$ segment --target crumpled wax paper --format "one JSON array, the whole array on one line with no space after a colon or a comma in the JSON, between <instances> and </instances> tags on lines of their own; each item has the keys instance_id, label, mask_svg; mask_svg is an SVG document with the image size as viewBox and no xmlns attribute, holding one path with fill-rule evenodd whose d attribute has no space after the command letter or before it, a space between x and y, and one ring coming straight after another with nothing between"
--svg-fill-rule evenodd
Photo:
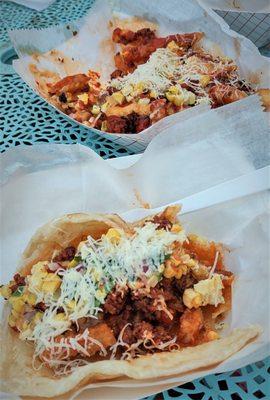
<instances>
[{"instance_id":1,"label":"crumpled wax paper","mask_svg":"<svg viewBox=\"0 0 270 400\"><path fill-rule=\"evenodd\" d=\"M1 182L1 282L7 282L12 276L19 262L20 255L37 228L50 220L66 213L79 212L116 212L127 216L146 201L152 207L158 207L194 194L199 202L201 191L269 165L269 134L266 114L262 112L258 96L252 96L243 101L201 114L174 127L155 138L141 157L135 156L135 164L125 167L125 159L120 159L121 167L117 166L118 162L105 161L90 149L80 145L37 145L32 147L20 146L8 151L2 156L1 165L2 174ZM211 373L231 370L266 357L269 351L269 280L268 259L269 221L267 213L268 197L266 191L212 206L209 197L209 207L188 213L180 217L188 232L194 232L214 240L222 242L232 250L226 254L226 264L237 276L234 288L232 313L228 319L226 331L232 328L256 324L262 325L264 331L256 341L216 367L202 371L158 379L136 381L124 378L117 381L89 385L89 389L59 398L101 400L122 399L138 399L148 395ZM252 113L246 113L247 109L252 109Z\"/></svg>"},{"instance_id":2,"label":"crumpled wax paper","mask_svg":"<svg viewBox=\"0 0 270 400\"><path fill-rule=\"evenodd\" d=\"M135 16L149 21L158 27L158 34L163 35L182 32L202 31L206 34L202 42L204 47L217 55L224 54L234 59L239 67L240 76L260 87L269 87L269 60L261 55L255 45L246 38L229 29L226 22L208 7L199 5L195 0L186 1L182 0L155 0L155 7L148 0L137 0L132 2L128 0L96 0L86 17L78 21L45 29L12 30L9 34L20 59L14 61L13 66L24 81L35 91L46 100L46 96L38 92L35 80L44 81L44 79L29 70L29 65L36 65L39 70L56 73L61 77L81 72L86 72L90 69L100 71L103 82L107 80L111 72L115 69L113 58L115 47L111 40L111 29L108 22L115 18L123 18L129 16ZM143 150L156 135L163 130L183 120L190 118L199 113L201 105L165 118L139 134L117 134L103 133L97 129L93 129L97 134L102 135L117 143L130 146L136 151ZM45 81L51 78L47 76Z\"/></svg>"}]
</instances>

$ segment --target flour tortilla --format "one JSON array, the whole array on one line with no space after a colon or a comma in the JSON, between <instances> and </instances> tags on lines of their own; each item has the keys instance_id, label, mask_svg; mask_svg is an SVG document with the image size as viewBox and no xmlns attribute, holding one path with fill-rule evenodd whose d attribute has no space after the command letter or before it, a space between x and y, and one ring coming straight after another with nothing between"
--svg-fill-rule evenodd
<instances>
[{"instance_id":1,"label":"flour tortilla","mask_svg":"<svg viewBox=\"0 0 270 400\"><path fill-rule=\"evenodd\" d=\"M134 379L147 379L186 373L198 369L206 369L223 361L238 351L257 336L261 331L261 327L253 326L234 330L231 334L224 338L193 347L188 347L181 350L145 356L130 361L118 360L107 360L89 363L85 366L79 367L67 376L55 377L51 371L44 367L36 371L32 366L33 346L21 341L15 332L8 328L7 322L9 311L8 304L4 308L1 336L1 375L2 379L1 390L20 395L37 397L55 397L91 383L125 376ZM60 250L70 245L76 246L89 235L97 239L111 227L119 227L127 231L133 228L116 215L80 214L66 215L47 224L38 230L30 242L23 254L21 265L19 271L24 275L29 273L33 265L39 261L47 260L51 258L55 250Z\"/></svg>"}]
</instances>

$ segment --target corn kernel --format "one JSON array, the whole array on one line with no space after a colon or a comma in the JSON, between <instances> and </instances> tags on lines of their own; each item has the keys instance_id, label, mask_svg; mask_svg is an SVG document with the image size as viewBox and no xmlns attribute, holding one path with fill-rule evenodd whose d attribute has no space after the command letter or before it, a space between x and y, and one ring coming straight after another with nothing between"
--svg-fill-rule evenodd
<instances>
[{"instance_id":1,"label":"corn kernel","mask_svg":"<svg viewBox=\"0 0 270 400\"><path fill-rule=\"evenodd\" d=\"M178 259L173 256L172 256L169 261L170 261L172 266L174 267L178 267L181 263L181 260Z\"/></svg>"},{"instance_id":2,"label":"corn kernel","mask_svg":"<svg viewBox=\"0 0 270 400\"><path fill-rule=\"evenodd\" d=\"M184 290L183 299L184 305L189 308L197 308L201 306L202 304L202 299L200 294L195 292L192 288L191 288Z\"/></svg>"},{"instance_id":3,"label":"corn kernel","mask_svg":"<svg viewBox=\"0 0 270 400\"><path fill-rule=\"evenodd\" d=\"M192 241L198 242L197 243L205 246L209 244L207 240L203 237L195 234L190 234L188 238Z\"/></svg>"},{"instance_id":4,"label":"corn kernel","mask_svg":"<svg viewBox=\"0 0 270 400\"><path fill-rule=\"evenodd\" d=\"M190 260L190 258L189 254L183 254L182 256L181 254L181 259L182 263L187 265Z\"/></svg>"},{"instance_id":5,"label":"corn kernel","mask_svg":"<svg viewBox=\"0 0 270 400\"><path fill-rule=\"evenodd\" d=\"M227 56L224 56L221 58L223 62L227 62L228 63L233 62L233 59Z\"/></svg>"},{"instance_id":6,"label":"corn kernel","mask_svg":"<svg viewBox=\"0 0 270 400\"><path fill-rule=\"evenodd\" d=\"M24 321L22 325L22 330L24 331L28 329L28 325L29 325L27 321Z\"/></svg>"},{"instance_id":7,"label":"corn kernel","mask_svg":"<svg viewBox=\"0 0 270 400\"><path fill-rule=\"evenodd\" d=\"M20 313L13 309L12 308L11 313L14 317L15 319L19 318L20 314Z\"/></svg>"},{"instance_id":8,"label":"corn kernel","mask_svg":"<svg viewBox=\"0 0 270 400\"><path fill-rule=\"evenodd\" d=\"M46 267L48 263L45 261L41 261L39 262L32 267L31 271L32 275L34 274L43 273L41 272L45 273L46 271Z\"/></svg>"},{"instance_id":9,"label":"corn kernel","mask_svg":"<svg viewBox=\"0 0 270 400\"><path fill-rule=\"evenodd\" d=\"M169 263L168 266L167 264L163 273L164 277L167 278L173 278L175 275L175 271Z\"/></svg>"},{"instance_id":10,"label":"corn kernel","mask_svg":"<svg viewBox=\"0 0 270 400\"><path fill-rule=\"evenodd\" d=\"M104 114L106 112L109 105L108 102L106 102L101 106L101 110Z\"/></svg>"},{"instance_id":11,"label":"corn kernel","mask_svg":"<svg viewBox=\"0 0 270 400\"><path fill-rule=\"evenodd\" d=\"M181 278L183 274L183 272L181 268L179 268L176 273L175 276L176 279L181 279Z\"/></svg>"},{"instance_id":12,"label":"corn kernel","mask_svg":"<svg viewBox=\"0 0 270 400\"><path fill-rule=\"evenodd\" d=\"M162 263L158 268L159 273L163 273L164 269L165 269L165 265Z\"/></svg>"},{"instance_id":13,"label":"corn kernel","mask_svg":"<svg viewBox=\"0 0 270 400\"><path fill-rule=\"evenodd\" d=\"M101 288L102 289L98 289L97 292L96 290L95 297L98 299L96 300L103 301L106 295L106 293L105 289Z\"/></svg>"},{"instance_id":14,"label":"corn kernel","mask_svg":"<svg viewBox=\"0 0 270 400\"><path fill-rule=\"evenodd\" d=\"M107 121L103 121L101 127L101 131L102 131L106 132L108 128L107 123Z\"/></svg>"},{"instance_id":15,"label":"corn kernel","mask_svg":"<svg viewBox=\"0 0 270 400\"><path fill-rule=\"evenodd\" d=\"M122 94L126 97L135 91L134 90L134 89L132 85L126 85L122 90Z\"/></svg>"},{"instance_id":16,"label":"corn kernel","mask_svg":"<svg viewBox=\"0 0 270 400\"><path fill-rule=\"evenodd\" d=\"M67 267L68 269L76 267L78 263L74 258L72 261L70 261Z\"/></svg>"},{"instance_id":17,"label":"corn kernel","mask_svg":"<svg viewBox=\"0 0 270 400\"><path fill-rule=\"evenodd\" d=\"M119 92L116 92L112 94L112 98L116 101L117 104L122 105L125 99L125 96L120 92L122 91L117 91Z\"/></svg>"},{"instance_id":18,"label":"corn kernel","mask_svg":"<svg viewBox=\"0 0 270 400\"><path fill-rule=\"evenodd\" d=\"M155 275L154 275L148 279L148 285L151 287L155 287L157 285L158 281L158 277Z\"/></svg>"},{"instance_id":19,"label":"corn kernel","mask_svg":"<svg viewBox=\"0 0 270 400\"><path fill-rule=\"evenodd\" d=\"M38 313L37 311L31 322L31 324L35 324L41 320L43 315L43 313L38 311Z\"/></svg>"},{"instance_id":20,"label":"corn kernel","mask_svg":"<svg viewBox=\"0 0 270 400\"><path fill-rule=\"evenodd\" d=\"M92 114L96 115L100 113L100 107L96 105L93 105L92 109L91 110Z\"/></svg>"},{"instance_id":21,"label":"corn kernel","mask_svg":"<svg viewBox=\"0 0 270 400\"><path fill-rule=\"evenodd\" d=\"M195 104L196 98L195 94L191 92L189 92L188 99L187 98L187 103L188 105L192 105ZM186 105L186 102L185 103Z\"/></svg>"},{"instance_id":22,"label":"corn kernel","mask_svg":"<svg viewBox=\"0 0 270 400\"><path fill-rule=\"evenodd\" d=\"M60 313L56 314L56 315L54 319L57 321L65 321L67 318L65 313Z\"/></svg>"},{"instance_id":23,"label":"corn kernel","mask_svg":"<svg viewBox=\"0 0 270 400\"><path fill-rule=\"evenodd\" d=\"M150 103L150 99L148 98L142 98L138 100L138 104L144 104L142 105L146 104L146 105Z\"/></svg>"},{"instance_id":24,"label":"corn kernel","mask_svg":"<svg viewBox=\"0 0 270 400\"><path fill-rule=\"evenodd\" d=\"M168 100L169 101L173 103L175 98L175 95L168 92L164 95L166 95L166 97Z\"/></svg>"},{"instance_id":25,"label":"corn kernel","mask_svg":"<svg viewBox=\"0 0 270 400\"><path fill-rule=\"evenodd\" d=\"M211 340L215 340L219 338L219 334L217 332L213 331L209 331L207 334L207 339L211 341Z\"/></svg>"},{"instance_id":26,"label":"corn kernel","mask_svg":"<svg viewBox=\"0 0 270 400\"><path fill-rule=\"evenodd\" d=\"M180 225L178 224L173 224L172 229L171 227L171 232L174 233L179 233L182 229Z\"/></svg>"},{"instance_id":27,"label":"corn kernel","mask_svg":"<svg viewBox=\"0 0 270 400\"><path fill-rule=\"evenodd\" d=\"M176 51L179 50L179 47L175 41L172 41L168 43L167 48L172 51Z\"/></svg>"},{"instance_id":28,"label":"corn kernel","mask_svg":"<svg viewBox=\"0 0 270 400\"><path fill-rule=\"evenodd\" d=\"M169 93L171 94L175 94L175 95L179 94L179 88L176 86L171 86L168 90Z\"/></svg>"},{"instance_id":29,"label":"corn kernel","mask_svg":"<svg viewBox=\"0 0 270 400\"><path fill-rule=\"evenodd\" d=\"M50 273L46 278L43 283L42 286L42 291L45 293L54 293L61 285L61 278L57 275Z\"/></svg>"},{"instance_id":30,"label":"corn kernel","mask_svg":"<svg viewBox=\"0 0 270 400\"><path fill-rule=\"evenodd\" d=\"M154 90L150 91L150 94L149 94L151 98L157 98L158 97L158 93L155 91Z\"/></svg>"},{"instance_id":31,"label":"corn kernel","mask_svg":"<svg viewBox=\"0 0 270 400\"><path fill-rule=\"evenodd\" d=\"M8 320L8 324L9 322L10 327L15 327L16 325L16 317L15 319L14 315L10 314Z\"/></svg>"},{"instance_id":32,"label":"corn kernel","mask_svg":"<svg viewBox=\"0 0 270 400\"><path fill-rule=\"evenodd\" d=\"M11 289L6 285L3 285L0 289L0 293L4 298L8 299L12 293Z\"/></svg>"},{"instance_id":33,"label":"corn kernel","mask_svg":"<svg viewBox=\"0 0 270 400\"><path fill-rule=\"evenodd\" d=\"M76 305L76 304L75 300L71 300L67 302L67 307L72 310L74 310L74 309Z\"/></svg>"},{"instance_id":34,"label":"corn kernel","mask_svg":"<svg viewBox=\"0 0 270 400\"><path fill-rule=\"evenodd\" d=\"M135 85L135 89L138 93L142 93L143 91L146 87L145 88L145 84L144 82L140 82Z\"/></svg>"},{"instance_id":35,"label":"corn kernel","mask_svg":"<svg viewBox=\"0 0 270 400\"><path fill-rule=\"evenodd\" d=\"M183 96L181 94L179 95L175 95L173 102L176 106L181 106L183 105L185 101Z\"/></svg>"},{"instance_id":36,"label":"corn kernel","mask_svg":"<svg viewBox=\"0 0 270 400\"><path fill-rule=\"evenodd\" d=\"M111 228L107 231L106 236L111 242L111 243L115 244L119 244L121 238L121 234L120 233L117 229L113 228Z\"/></svg>"},{"instance_id":37,"label":"corn kernel","mask_svg":"<svg viewBox=\"0 0 270 400\"><path fill-rule=\"evenodd\" d=\"M183 264L180 264L179 268L181 268L181 269L183 273L183 274L187 274L188 270L188 269L187 265Z\"/></svg>"},{"instance_id":38,"label":"corn kernel","mask_svg":"<svg viewBox=\"0 0 270 400\"><path fill-rule=\"evenodd\" d=\"M210 80L211 79L209 75L202 75L200 78L199 83L200 81L200 83L203 88L207 86L209 84Z\"/></svg>"},{"instance_id":39,"label":"corn kernel","mask_svg":"<svg viewBox=\"0 0 270 400\"><path fill-rule=\"evenodd\" d=\"M25 302L24 304L24 302L22 298L18 297L10 297L9 300L10 304L11 304L13 309L17 312L19 313L23 310Z\"/></svg>"},{"instance_id":40,"label":"corn kernel","mask_svg":"<svg viewBox=\"0 0 270 400\"><path fill-rule=\"evenodd\" d=\"M27 292L23 295L23 297L24 301L31 305L35 305L36 303L36 297L33 293Z\"/></svg>"},{"instance_id":41,"label":"corn kernel","mask_svg":"<svg viewBox=\"0 0 270 400\"><path fill-rule=\"evenodd\" d=\"M78 99L83 102L84 105L87 105L88 103L88 98L89 100L88 95L87 93L82 93L84 94L78 95Z\"/></svg>"},{"instance_id":42,"label":"corn kernel","mask_svg":"<svg viewBox=\"0 0 270 400\"><path fill-rule=\"evenodd\" d=\"M189 258L189 259L185 261L185 264L189 267L195 267L197 263L196 262L195 260L190 257Z\"/></svg>"}]
</instances>

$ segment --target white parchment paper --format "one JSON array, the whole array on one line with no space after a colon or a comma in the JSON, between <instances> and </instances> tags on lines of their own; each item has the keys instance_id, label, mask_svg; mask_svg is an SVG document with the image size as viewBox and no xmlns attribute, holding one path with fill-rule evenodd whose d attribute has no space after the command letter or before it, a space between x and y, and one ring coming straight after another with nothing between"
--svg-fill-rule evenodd
<instances>
[{"instance_id":1,"label":"white parchment paper","mask_svg":"<svg viewBox=\"0 0 270 400\"><path fill-rule=\"evenodd\" d=\"M55 1L56 0L10 0L16 3L24 6L35 10L37 11L41 11L45 9Z\"/></svg>"},{"instance_id":2,"label":"white parchment paper","mask_svg":"<svg viewBox=\"0 0 270 400\"><path fill-rule=\"evenodd\" d=\"M6 152L1 159L1 265L1 283L9 280L16 269L21 253L37 228L52 219L67 213L88 211L125 213L141 206L140 198L155 208L194 194L200 198L200 192L210 187L269 165L269 133L266 114L262 112L258 98L253 96L238 103L234 103L217 110L208 111L172 128L169 132L165 131L153 140L146 151L134 165L121 169L113 167L88 148L78 145L42 145L18 147ZM147 381L136 381L125 379L115 382L91 385L89 390L72 398L109 400L114 399L137 399L206 374L231 370L266 357L269 351L269 256L268 252L269 226L267 211L267 192L257 194L203 209L182 216L182 220L188 232L196 232L211 239L222 242L233 250L227 256L228 267L237 274L231 316L228 321L228 329L258 323L265 330L258 340L215 368L181 376ZM252 109L252 113L246 113L247 109Z\"/></svg>"},{"instance_id":3,"label":"white parchment paper","mask_svg":"<svg viewBox=\"0 0 270 400\"><path fill-rule=\"evenodd\" d=\"M199 3L208 7L212 8L216 10L226 11L239 12L262 13L270 13L270 5L268 0L255 0L257 1L251 0L199 0Z\"/></svg>"},{"instance_id":4,"label":"white parchment paper","mask_svg":"<svg viewBox=\"0 0 270 400\"><path fill-rule=\"evenodd\" d=\"M240 76L260 87L269 87L269 60L261 55L255 45L249 40L235 32L230 30L226 22L209 8L200 6L195 0L186 1L182 0L156 0L154 8L152 2L145 0L117 0L113 1L111 6L108 0L96 0L88 15L84 18L71 24L45 29L14 30L10 32L10 37L19 56L19 60L15 60L13 64L15 69L22 78L32 89L38 93L36 85L36 75L29 70L29 63L37 66L39 70L44 70L56 73L61 77L93 69L101 72L102 81L106 81L111 73L115 68L113 58L116 49L111 41L111 31L109 23L113 16L113 11L119 16L136 16L150 21L156 24L160 35L165 35L182 32L203 31L205 35L202 46L216 54L224 54L234 59L239 67ZM95 132L123 145L132 146L134 150L142 150L161 131L185 119L192 118L199 111L199 106L182 112L166 118L139 134L116 134L102 133L94 128Z\"/></svg>"}]
</instances>

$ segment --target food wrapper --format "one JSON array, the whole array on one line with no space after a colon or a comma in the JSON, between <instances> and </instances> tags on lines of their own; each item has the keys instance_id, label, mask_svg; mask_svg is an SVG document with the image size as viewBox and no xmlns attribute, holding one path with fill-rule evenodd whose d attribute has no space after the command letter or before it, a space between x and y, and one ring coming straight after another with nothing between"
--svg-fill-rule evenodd
<instances>
[{"instance_id":1,"label":"food wrapper","mask_svg":"<svg viewBox=\"0 0 270 400\"><path fill-rule=\"evenodd\" d=\"M1 282L7 282L13 275L23 250L36 229L50 220L66 213L81 212L116 212L128 219L136 220L143 205L158 207L192 196L195 203L207 189L269 165L269 135L266 114L262 112L258 96L252 96L242 101L195 116L193 121L188 120L155 138L141 157L135 156L105 161L90 149L80 145L56 145L50 144L17 147L2 155L1 197L2 201L1 236L2 249L1 258ZM187 231L194 232L214 240L222 242L232 250L226 254L226 264L237 276L234 288L232 311L226 323L225 333L232 328L258 324L263 328L263 332L256 341L216 367L166 378L143 380L122 379L89 385L87 389L64 396L58 399L89 399L93 400L138 399L208 374L232 370L266 357L269 350L269 291L268 248L269 224L267 213L267 192L262 192L229 201L211 206L212 197L209 193L208 207L179 216ZM255 183L250 180L250 187ZM246 111L253 109L252 114Z\"/></svg>"},{"instance_id":2,"label":"food wrapper","mask_svg":"<svg viewBox=\"0 0 270 400\"><path fill-rule=\"evenodd\" d=\"M129 18L127 25L130 29L135 23L138 30L142 20L149 20L148 26L157 28L160 36L183 32L202 31L206 34L202 42L204 48L218 55L225 55L234 59L239 67L240 76L259 87L269 87L268 73L269 69L269 60L261 55L255 45L249 40L230 30L226 22L209 8L200 5L194 0L187 1L181 0L157 0L154 7L146 0L139 0L132 2L128 0L121 0L112 2L101 0L97 0L84 19L75 22L46 29L14 30L10 32L10 37L20 59L13 61L14 68L25 82L48 102L43 90L45 82L50 82L56 72L61 77L87 71L91 69L101 73L101 81L107 82L111 72L115 69L113 57L116 51L111 39L112 30L108 22L113 21L116 26L123 23L123 19ZM142 151L158 133L187 119L192 118L201 111L199 106L165 118L138 134L112 134L89 128L89 133L92 131L124 146L131 146L134 151ZM39 93L35 81L39 81Z\"/></svg>"}]
</instances>

